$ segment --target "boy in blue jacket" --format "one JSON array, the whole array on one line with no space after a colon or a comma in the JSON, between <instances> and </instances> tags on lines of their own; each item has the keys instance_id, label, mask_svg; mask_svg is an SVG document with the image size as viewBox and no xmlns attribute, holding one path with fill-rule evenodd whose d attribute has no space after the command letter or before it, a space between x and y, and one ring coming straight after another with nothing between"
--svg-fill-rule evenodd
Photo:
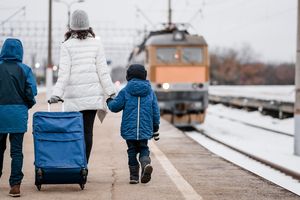
<instances>
[{"instance_id":1,"label":"boy in blue jacket","mask_svg":"<svg viewBox=\"0 0 300 200\"><path fill-rule=\"evenodd\" d=\"M30 67L22 63L23 55L23 47L21 41L13 38L8 38L4 43L1 50L0 59L0 178L2 173L4 153L6 148L7 137L9 137L11 147L10 150L10 154L12 159L11 164L11 174L9 180L11 188L9 195L13 197L20 197L20 187L23 177L22 169L23 163L23 150L22 152L24 134L27 130L28 110L36 103L35 98L37 94L36 82Z\"/></svg>"},{"instance_id":2,"label":"boy in blue jacket","mask_svg":"<svg viewBox=\"0 0 300 200\"><path fill-rule=\"evenodd\" d=\"M123 110L121 129L121 135L126 141L128 148L127 152L128 154L128 162L130 174L130 184L135 184L139 183L139 169L141 163L141 182L146 183L150 181L153 168L151 165L150 153L148 145L148 141L153 137L153 133L157 132L159 128L160 113L155 93L151 88L150 82L146 80L147 72L143 66L138 64L133 64L128 69L126 78L128 82L125 88L123 88L115 99L109 98L107 102L109 109L113 112L118 112ZM137 154L139 154L140 165L137 159Z\"/></svg>"}]
</instances>

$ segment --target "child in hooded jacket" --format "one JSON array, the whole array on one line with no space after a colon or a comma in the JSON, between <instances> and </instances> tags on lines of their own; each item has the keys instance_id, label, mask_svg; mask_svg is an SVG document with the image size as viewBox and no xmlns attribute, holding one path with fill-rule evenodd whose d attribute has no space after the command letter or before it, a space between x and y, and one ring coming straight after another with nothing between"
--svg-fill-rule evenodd
<instances>
[{"instance_id":1,"label":"child in hooded jacket","mask_svg":"<svg viewBox=\"0 0 300 200\"><path fill-rule=\"evenodd\" d=\"M35 97L37 93L36 81L30 67L23 63L23 48L22 43L19 39L13 38L7 38L2 47L0 55L0 179L1 179L4 161L4 154L6 149L8 136L10 141L11 171L9 181L11 188L8 194L13 197L21 197L20 186L24 176L22 171L23 165L23 141L24 135L27 131L28 114L28 110L36 104Z\"/></svg>"},{"instance_id":2,"label":"child in hooded jacket","mask_svg":"<svg viewBox=\"0 0 300 200\"><path fill-rule=\"evenodd\" d=\"M118 112L123 110L121 126L121 135L126 141L128 148L127 152L128 154L128 162L130 174L130 184L135 184L139 183L139 169L141 164L141 182L146 183L150 181L153 168L151 164L150 153L148 145L148 141L153 137L153 133L157 132L159 128L160 117L160 113L155 93L151 88L150 82L146 80L147 72L143 66L138 64L133 64L128 69L126 78L128 82L125 88L121 90L115 99L109 98L107 102L109 109L113 112ZM139 155L139 163L137 157L138 153Z\"/></svg>"}]
</instances>

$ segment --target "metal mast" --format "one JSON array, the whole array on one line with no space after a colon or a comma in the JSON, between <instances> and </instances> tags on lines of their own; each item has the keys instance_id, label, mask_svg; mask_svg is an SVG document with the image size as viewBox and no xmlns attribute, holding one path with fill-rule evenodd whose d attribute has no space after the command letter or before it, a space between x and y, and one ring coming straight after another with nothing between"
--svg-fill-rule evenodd
<instances>
[{"instance_id":1,"label":"metal mast","mask_svg":"<svg viewBox=\"0 0 300 200\"><path fill-rule=\"evenodd\" d=\"M294 154L298 156L300 156L300 0L298 0L298 8L297 27L297 43L296 60L296 64L295 83L295 102L294 117L295 123L294 128L295 126L294 139Z\"/></svg>"},{"instance_id":2,"label":"metal mast","mask_svg":"<svg viewBox=\"0 0 300 200\"><path fill-rule=\"evenodd\" d=\"M52 62L52 0L49 0L49 4L48 27L48 59L47 66L48 64L46 71L46 83L47 95L47 99L49 99L51 94L50 94L53 83L53 79Z\"/></svg>"},{"instance_id":3,"label":"metal mast","mask_svg":"<svg viewBox=\"0 0 300 200\"><path fill-rule=\"evenodd\" d=\"M48 66L46 67L51 68L52 68L52 0L49 0L49 4L48 19Z\"/></svg>"},{"instance_id":4,"label":"metal mast","mask_svg":"<svg viewBox=\"0 0 300 200\"><path fill-rule=\"evenodd\" d=\"M168 22L169 28L171 26L172 22L172 7L171 2L172 4L171 0L168 0Z\"/></svg>"}]
</instances>

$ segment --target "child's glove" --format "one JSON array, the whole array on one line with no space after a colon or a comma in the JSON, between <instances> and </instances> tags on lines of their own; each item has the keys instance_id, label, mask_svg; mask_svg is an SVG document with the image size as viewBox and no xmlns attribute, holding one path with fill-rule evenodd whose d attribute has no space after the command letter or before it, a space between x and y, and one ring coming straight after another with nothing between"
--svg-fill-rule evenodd
<instances>
[{"instance_id":1,"label":"child's glove","mask_svg":"<svg viewBox=\"0 0 300 200\"><path fill-rule=\"evenodd\" d=\"M154 132L152 136L155 141L157 141L161 138L159 138L159 134L160 133L156 132L155 133Z\"/></svg>"},{"instance_id":2,"label":"child's glove","mask_svg":"<svg viewBox=\"0 0 300 200\"><path fill-rule=\"evenodd\" d=\"M106 101L107 104L109 104L109 102L113 100L113 98L109 97Z\"/></svg>"},{"instance_id":3,"label":"child's glove","mask_svg":"<svg viewBox=\"0 0 300 200\"><path fill-rule=\"evenodd\" d=\"M152 136L156 142L157 141L159 140L159 135L158 131L159 129L159 125L153 125L153 134Z\"/></svg>"},{"instance_id":4,"label":"child's glove","mask_svg":"<svg viewBox=\"0 0 300 200\"><path fill-rule=\"evenodd\" d=\"M153 131L154 133L158 132L159 128L159 125L153 125Z\"/></svg>"},{"instance_id":5,"label":"child's glove","mask_svg":"<svg viewBox=\"0 0 300 200\"><path fill-rule=\"evenodd\" d=\"M114 93L110 95L109 98L115 98L116 96L116 94Z\"/></svg>"}]
</instances>

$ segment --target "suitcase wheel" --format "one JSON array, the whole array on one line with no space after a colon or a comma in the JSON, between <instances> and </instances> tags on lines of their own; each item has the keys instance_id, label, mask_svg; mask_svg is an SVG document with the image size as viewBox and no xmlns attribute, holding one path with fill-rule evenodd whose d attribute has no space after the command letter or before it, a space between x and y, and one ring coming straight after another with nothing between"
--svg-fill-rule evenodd
<instances>
[{"instance_id":1,"label":"suitcase wheel","mask_svg":"<svg viewBox=\"0 0 300 200\"><path fill-rule=\"evenodd\" d=\"M41 168L38 168L36 171L36 183L35 183L38 190L40 191L41 189L41 185L43 177L43 173Z\"/></svg>"},{"instance_id":2,"label":"suitcase wheel","mask_svg":"<svg viewBox=\"0 0 300 200\"><path fill-rule=\"evenodd\" d=\"M84 168L84 169L81 170L81 174L83 181L83 183L86 183L87 180L88 170Z\"/></svg>"},{"instance_id":3,"label":"suitcase wheel","mask_svg":"<svg viewBox=\"0 0 300 200\"><path fill-rule=\"evenodd\" d=\"M85 186L85 184L80 184L81 191L82 190L84 190Z\"/></svg>"},{"instance_id":4,"label":"suitcase wheel","mask_svg":"<svg viewBox=\"0 0 300 200\"><path fill-rule=\"evenodd\" d=\"M36 185L37 188L40 192L41 188L41 185Z\"/></svg>"},{"instance_id":5,"label":"suitcase wheel","mask_svg":"<svg viewBox=\"0 0 300 200\"><path fill-rule=\"evenodd\" d=\"M41 181L43 174L42 169L40 168L38 168L36 174L37 172L37 176Z\"/></svg>"},{"instance_id":6,"label":"suitcase wheel","mask_svg":"<svg viewBox=\"0 0 300 200\"><path fill-rule=\"evenodd\" d=\"M87 169L83 168L81 171L81 172L83 176L87 176L88 172Z\"/></svg>"}]
</instances>

